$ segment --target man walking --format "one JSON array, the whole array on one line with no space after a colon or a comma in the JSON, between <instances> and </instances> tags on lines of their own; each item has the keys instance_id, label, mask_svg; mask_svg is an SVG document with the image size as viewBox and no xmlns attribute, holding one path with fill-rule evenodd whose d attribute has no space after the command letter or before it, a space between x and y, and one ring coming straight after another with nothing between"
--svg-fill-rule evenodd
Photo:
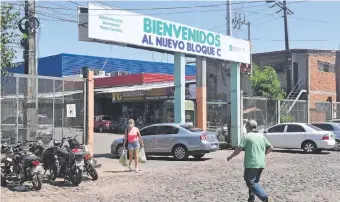
<instances>
[{"instance_id":1,"label":"man walking","mask_svg":"<svg viewBox=\"0 0 340 202\"><path fill-rule=\"evenodd\" d=\"M273 148L267 139L263 135L262 133L259 133L255 130L257 126L257 122L254 120L247 120L246 126L247 134L242 137L239 147L226 159L229 161L243 151L245 151L244 164L245 169L244 172L244 179L249 189L249 195L248 202L255 202L255 195L263 202L269 202L268 196L264 189L263 189L259 183L260 177L263 170L265 166L265 156L271 152Z\"/></svg>"}]
</instances>

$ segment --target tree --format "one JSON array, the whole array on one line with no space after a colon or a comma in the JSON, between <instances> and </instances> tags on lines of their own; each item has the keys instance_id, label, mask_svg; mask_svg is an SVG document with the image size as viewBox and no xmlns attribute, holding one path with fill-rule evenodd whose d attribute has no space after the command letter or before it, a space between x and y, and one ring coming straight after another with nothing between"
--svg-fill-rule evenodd
<instances>
[{"instance_id":1,"label":"tree","mask_svg":"<svg viewBox=\"0 0 340 202\"><path fill-rule=\"evenodd\" d=\"M279 100L284 98L285 94L284 90L281 87L280 81L275 70L270 66L265 66L263 70L260 69L257 65L253 65L252 76L251 74L250 79L254 95L263 97L267 98L271 100Z\"/></svg>"},{"instance_id":2,"label":"tree","mask_svg":"<svg viewBox=\"0 0 340 202\"><path fill-rule=\"evenodd\" d=\"M270 99L267 103L267 111L270 115L267 121L270 122L276 122L277 104L277 100L284 99L285 95L284 91L281 87L280 81L275 70L270 66L265 66L262 71L257 65L253 65L252 76L251 74L250 79L254 95L264 97ZM281 122L290 122L291 118L287 113L285 113L283 108L280 116Z\"/></svg>"},{"instance_id":3,"label":"tree","mask_svg":"<svg viewBox=\"0 0 340 202\"><path fill-rule=\"evenodd\" d=\"M19 19L20 15L20 13L14 10L13 5L9 3L2 3L1 6L1 42L0 46L1 56L1 75L4 76L8 75L8 70L7 72L6 68L16 67L12 60L16 59L17 47L16 47L19 43L19 36L20 36L19 32L17 28L17 23Z\"/></svg>"}]
</instances>

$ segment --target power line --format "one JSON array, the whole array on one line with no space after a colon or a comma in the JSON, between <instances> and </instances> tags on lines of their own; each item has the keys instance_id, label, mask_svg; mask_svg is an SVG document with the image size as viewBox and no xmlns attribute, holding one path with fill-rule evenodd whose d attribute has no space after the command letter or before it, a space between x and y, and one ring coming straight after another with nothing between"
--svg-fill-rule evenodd
<instances>
[{"instance_id":1,"label":"power line","mask_svg":"<svg viewBox=\"0 0 340 202\"><path fill-rule=\"evenodd\" d=\"M254 27L258 26L269 23L270 22L274 21L281 18L282 17L278 17L273 19L272 19L264 22L253 25L251 26ZM248 29L246 28L242 29L238 30L238 31L242 31ZM224 31L226 31L225 29Z\"/></svg>"},{"instance_id":2,"label":"power line","mask_svg":"<svg viewBox=\"0 0 340 202\"><path fill-rule=\"evenodd\" d=\"M134 14L125 15L115 14L106 14L104 15L121 16L134 16L147 15L151 16L164 15L183 14L192 13L202 12L200 13L208 12L225 11L224 7L223 9L218 9L200 10L192 10L180 11L164 13L152 13ZM56 11L54 10L58 8L53 7L39 6L38 6L39 8L50 9ZM266 6L267 7L267 5L256 5L258 6L254 6L246 7L247 8L262 7ZM91 15L89 16L96 16L100 14ZM262 10L265 10L269 8L267 8L266 8Z\"/></svg>"},{"instance_id":3,"label":"power line","mask_svg":"<svg viewBox=\"0 0 340 202\"><path fill-rule=\"evenodd\" d=\"M70 2L78 6L82 6L81 5L75 2L69 0L69 2Z\"/></svg>"},{"instance_id":4,"label":"power line","mask_svg":"<svg viewBox=\"0 0 340 202\"><path fill-rule=\"evenodd\" d=\"M131 11L136 10L134 11L140 10L138 11L147 10L168 10L179 9L194 8L198 8L217 7L224 6L227 4L225 3L221 4L214 4L206 5L188 6L183 6L169 7L165 7L147 8L133 8L129 9L113 8L108 8L90 9L93 10L129 10ZM60 9L75 10L75 9L59 5L59 4L52 3L48 1L42 1L42 2L57 6L60 6L57 8L52 8L55 9ZM247 2L235 2L231 4L233 5L242 4L247 3L245 4L258 3L263 3L263 1L251 1ZM68 1L76 5L81 6L81 5L73 1ZM103 4L102 2L101 4Z\"/></svg>"},{"instance_id":5,"label":"power line","mask_svg":"<svg viewBox=\"0 0 340 202\"><path fill-rule=\"evenodd\" d=\"M209 10L201 10L203 11L197 10L192 10L182 11L163 13L159 13L139 14L124 15L112 14L106 14L104 15L123 16L132 16L149 15L151 16L164 15L183 14L201 12L203 13L206 12L225 11L225 9L211 9ZM227 4L223 3L225 4L204 5L197 6L177 7L152 8L142 9L114 9L116 8L108 9L90 9L93 10L161 10L174 9L193 8L214 7L222 6ZM330 21L318 20L311 19L305 18L294 17L290 17L288 18L299 20L310 21L322 23L331 23ZM48 8L52 10L61 9L74 10L76 9L74 9L49 2L45 2L43 3L48 3L54 5L60 6L60 8L59 8L40 6L38 6L42 8L49 9ZM257 14L262 15L271 16L275 15L275 13L271 14L263 13L260 12L269 8L265 8L265 9L258 11L244 11L242 12L253 14ZM265 5L255 5L257 6L243 7L245 8L249 8L267 6ZM261 1L252 1L250 2L244 2L247 3L258 3ZM232 3L235 4L240 4L243 2L235 2L237 3ZM302 3L300 2L293 2L296 3ZM238 9L234 9L232 10L236 10ZM63 15L67 15L69 14L65 14ZM94 16L96 15L91 15Z\"/></svg>"},{"instance_id":6,"label":"power line","mask_svg":"<svg viewBox=\"0 0 340 202\"><path fill-rule=\"evenodd\" d=\"M167 7L149 8L140 8L124 9L112 8L94 9L90 9L93 10L128 10L132 11L141 10L166 10L179 9L194 8L198 8L215 7L224 6L228 4L224 3L222 4L215 4L207 5L189 6L183 6L171 7ZM246 3L263 3L263 1L251 1L247 2L237 2L231 4L234 5Z\"/></svg>"},{"instance_id":7,"label":"power line","mask_svg":"<svg viewBox=\"0 0 340 202\"><path fill-rule=\"evenodd\" d=\"M336 40L331 40L315 39L298 39L296 40L291 40L289 41L302 42L332 42ZM286 41L282 39L255 39L257 38L251 40L262 41L278 42Z\"/></svg>"}]
</instances>

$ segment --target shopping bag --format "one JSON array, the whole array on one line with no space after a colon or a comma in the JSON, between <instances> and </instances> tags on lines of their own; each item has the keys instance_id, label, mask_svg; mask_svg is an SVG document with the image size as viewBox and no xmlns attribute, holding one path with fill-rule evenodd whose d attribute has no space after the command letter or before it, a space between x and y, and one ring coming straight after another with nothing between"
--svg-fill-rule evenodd
<instances>
[{"instance_id":1,"label":"shopping bag","mask_svg":"<svg viewBox=\"0 0 340 202\"><path fill-rule=\"evenodd\" d=\"M140 163L145 163L147 161L144 147L141 147L139 151L139 153L138 157L139 155L138 159Z\"/></svg>"},{"instance_id":2,"label":"shopping bag","mask_svg":"<svg viewBox=\"0 0 340 202\"><path fill-rule=\"evenodd\" d=\"M127 166L128 165L127 160L127 151L125 150L123 150L120 158L119 161L123 166Z\"/></svg>"}]
</instances>

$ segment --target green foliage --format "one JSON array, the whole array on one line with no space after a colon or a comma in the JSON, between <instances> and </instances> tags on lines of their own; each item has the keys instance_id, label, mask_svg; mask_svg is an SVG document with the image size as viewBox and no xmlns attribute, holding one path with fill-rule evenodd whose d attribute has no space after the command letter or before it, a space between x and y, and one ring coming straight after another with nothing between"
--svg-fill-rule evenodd
<instances>
[{"instance_id":1,"label":"green foliage","mask_svg":"<svg viewBox=\"0 0 340 202\"><path fill-rule=\"evenodd\" d=\"M254 96L259 96L267 98L272 100L276 100L283 99L285 95L284 91L281 87L280 81L278 78L276 71L270 66L265 66L263 70L260 69L257 65L253 65L252 70L252 76L251 74L250 79L252 86Z\"/></svg>"},{"instance_id":2,"label":"green foliage","mask_svg":"<svg viewBox=\"0 0 340 202\"><path fill-rule=\"evenodd\" d=\"M10 68L16 66L13 64L13 60L16 59L17 47L19 43L19 36L20 36L19 32L20 32L17 28L17 23L19 19L19 12L15 11L10 3L2 3L1 6L1 42L0 46L1 56L1 75L8 75L8 70L7 72L6 68Z\"/></svg>"},{"instance_id":3,"label":"green foliage","mask_svg":"<svg viewBox=\"0 0 340 202\"><path fill-rule=\"evenodd\" d=\"M281 113L280 118L280 123L289 123L294 121L292 116L288 115L286 115L283 113Z\"/></svg>"}]
</instances>

